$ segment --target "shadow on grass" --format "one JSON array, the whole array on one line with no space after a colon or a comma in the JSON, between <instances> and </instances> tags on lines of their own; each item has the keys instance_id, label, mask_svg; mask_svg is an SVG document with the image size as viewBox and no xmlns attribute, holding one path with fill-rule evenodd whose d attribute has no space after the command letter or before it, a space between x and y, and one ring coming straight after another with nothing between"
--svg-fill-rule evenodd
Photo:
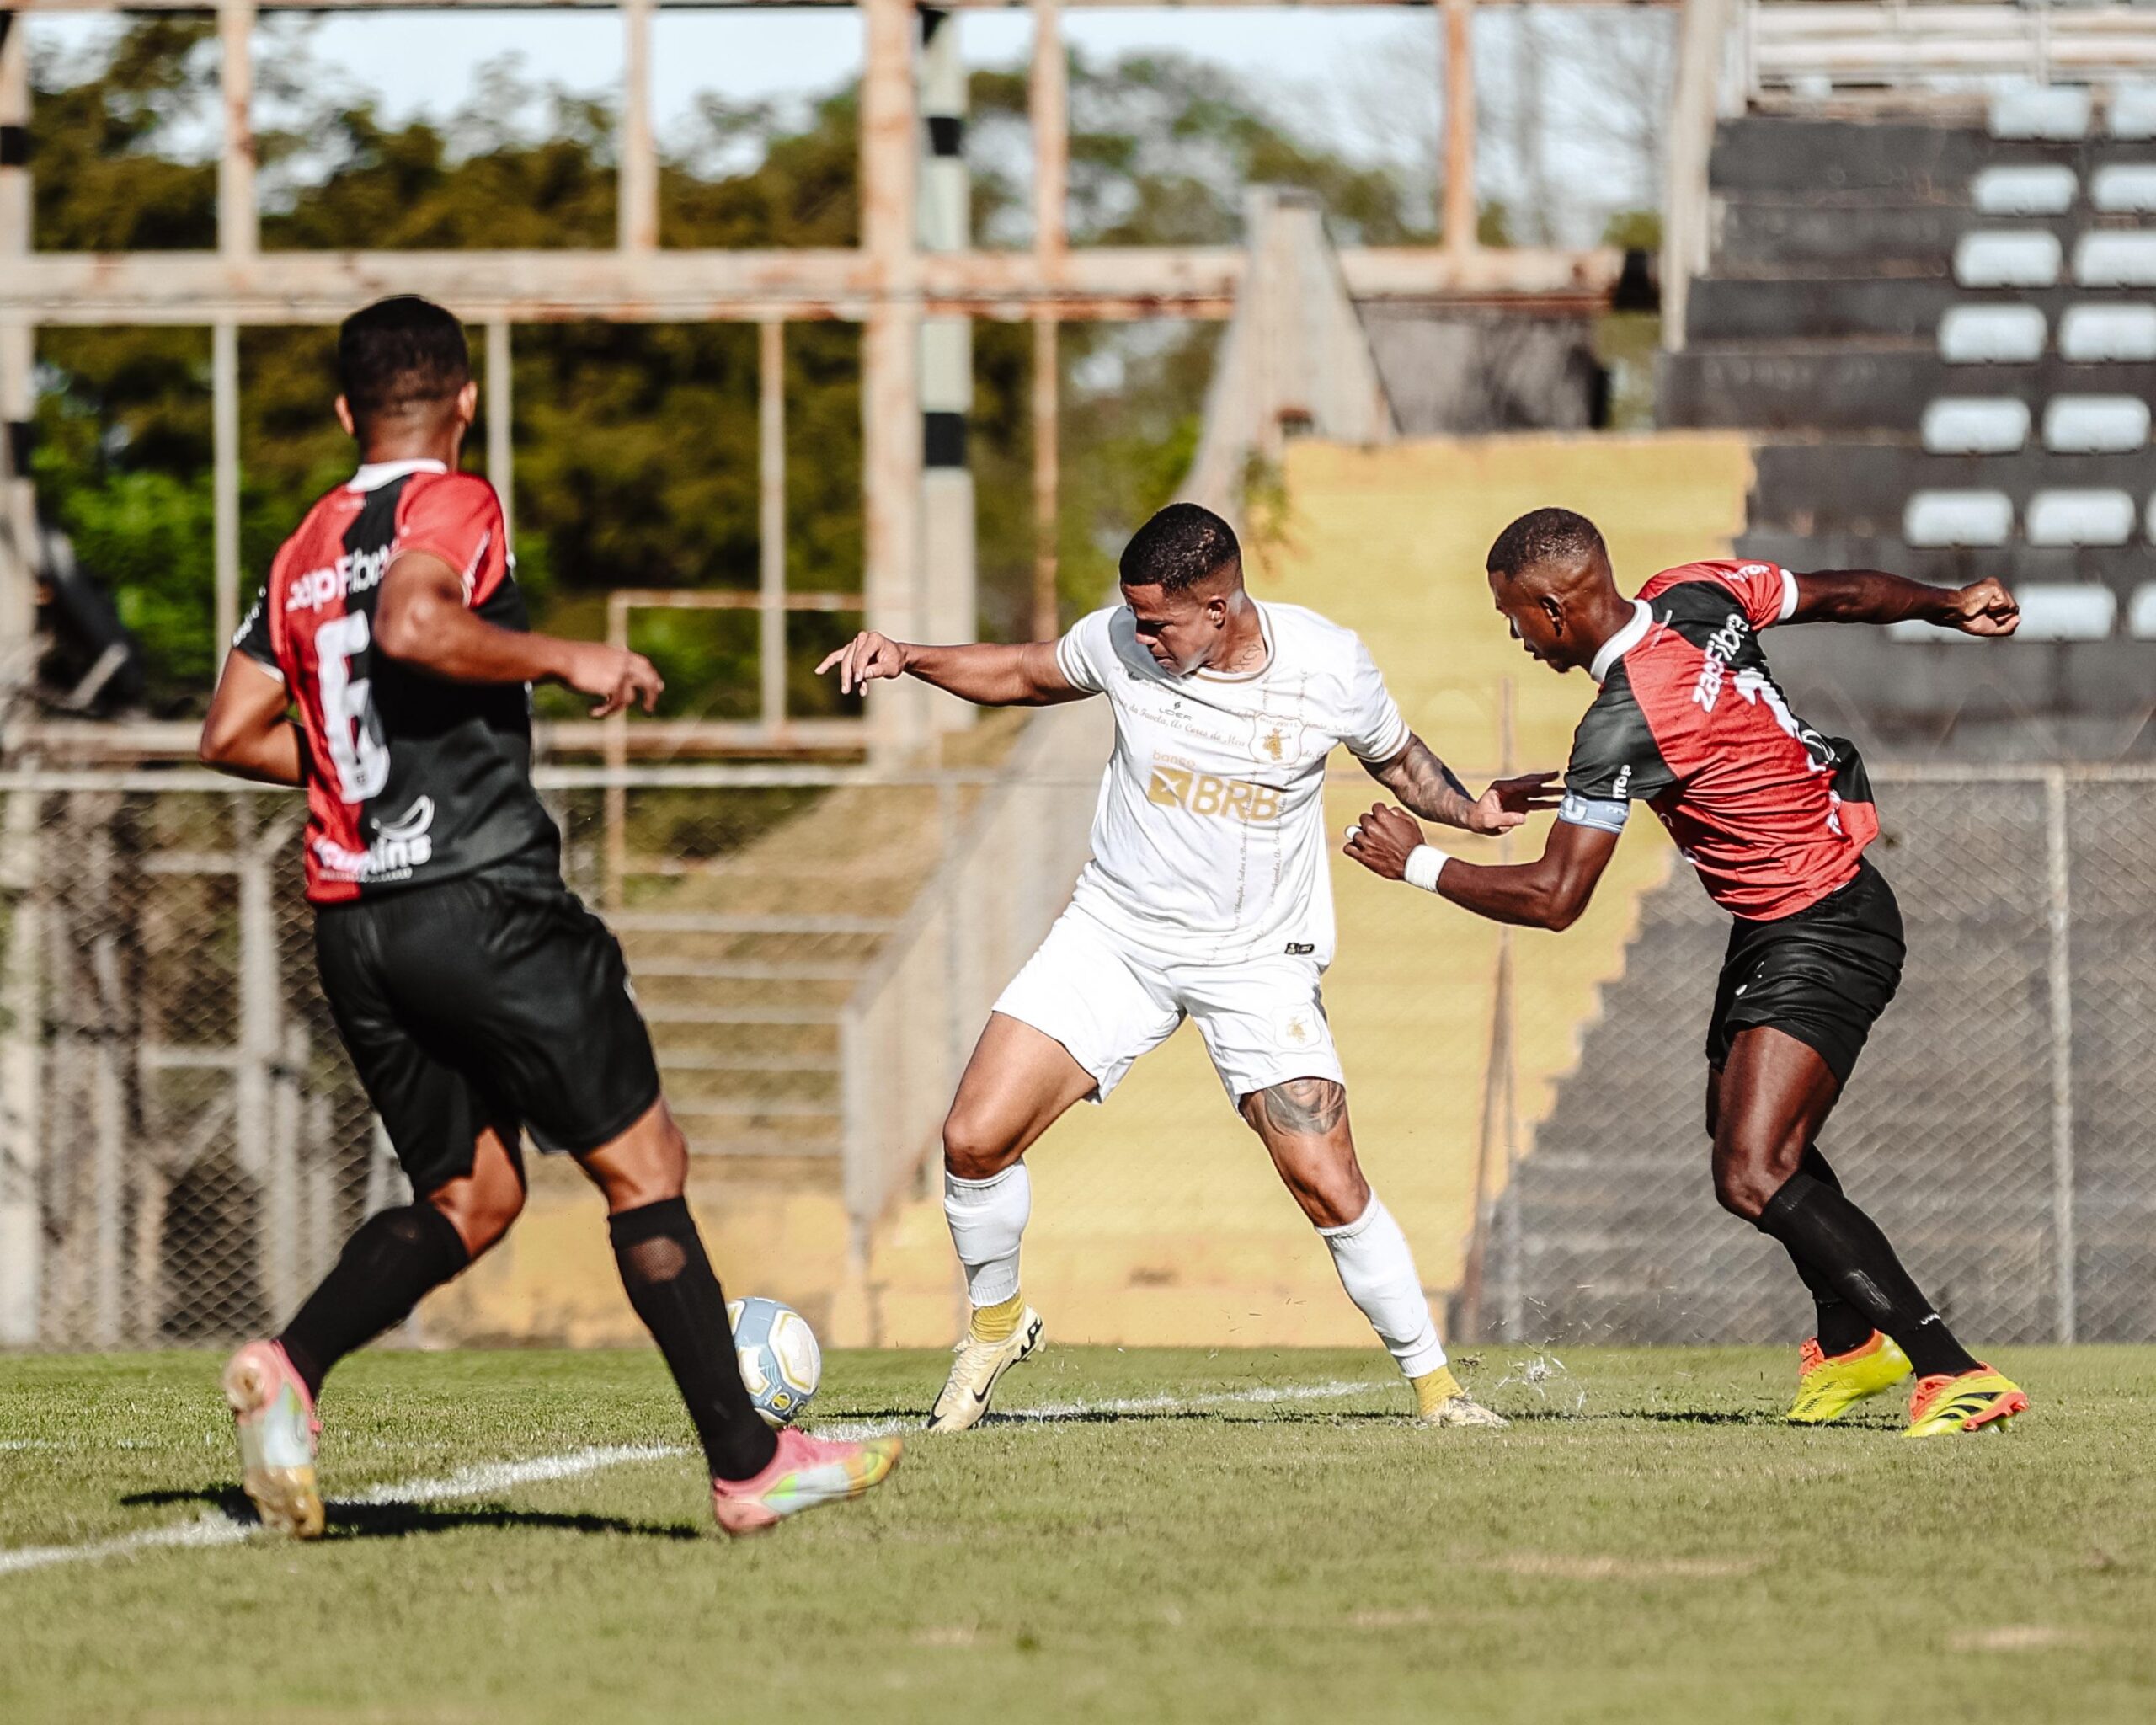
<instances>
[{"instance_id":1,"label":"shadow on grass","mask_svg":"<svg viewBox=\"0 0 2156 1725\"><path fill-rule=\"evenodd\" d=\"M327 1540L392 1538L471 1529L531 1529L677 1541L698 1541L706 1536L699 1529L683 1524L659 1524L590 1514L519 1510L496 1505L471 1508L450 1508L399 1503L366 1503L329 1500L325 1505ZM251 1504L238 1487L227 1486L186 1490L162 1490L129 1494L120 1500L126 1507L168 1507L178 1504L196 1504L217 1512L235 1523L252 1526L259 1520Z\"/></svg>"}]
</instances>

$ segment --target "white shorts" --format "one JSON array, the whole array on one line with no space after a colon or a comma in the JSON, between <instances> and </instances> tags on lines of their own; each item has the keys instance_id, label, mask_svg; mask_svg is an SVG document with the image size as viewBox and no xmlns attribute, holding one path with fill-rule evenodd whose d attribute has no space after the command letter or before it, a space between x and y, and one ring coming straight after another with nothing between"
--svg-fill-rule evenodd
<instances>
[{"instance_id":1,"label":"white shorts","mask_svg":"<svg viewBox=\"0 0 2156 1725\"><path fill-rule=\"evenodd\" d=\"M1187 1017L1195 1021L1231 1103L1293 1078L1343 1079L1321 997L1321 968L1314 958L1278 953L1218 965L1160 962L1075 908L1065 911L1043 943L995 1004L994 1011L1027 1024L1058 1041L1097 1082L1094 1101L1105 1101L1135 1060L1163 1043Z\"/></svg>"}]
</instances>

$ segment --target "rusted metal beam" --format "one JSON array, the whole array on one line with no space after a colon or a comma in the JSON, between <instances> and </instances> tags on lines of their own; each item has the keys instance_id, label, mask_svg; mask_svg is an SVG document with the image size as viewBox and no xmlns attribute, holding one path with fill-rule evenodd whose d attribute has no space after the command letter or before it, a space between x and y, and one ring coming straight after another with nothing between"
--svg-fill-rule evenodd
<instances>
[{"instance_id":1,"label":"rusted metal beam","mask_svg":"<svg viewBox=\"0 0 2156 1725\"><path fill-rule=\"evenodd\" d=\"M237 629L239 611L240 424L237 327L221 321L212 329L213 524L214 662L220 663Z\"/></svg>"},{"instance_id":2,"label":"rusted metal beam","mask_svg":"<svg viewBox=\"0 0 2156 1725\"><path fill-rule=\"evenodd\" d=\"M554 12L618 9L622 0L259 0L261 11L486 11ZM50 14L204 10L206 0L11 0L15 9ZM1175 9L1273 9L1285 7L1368 9L1374 4L1426 9L1443 0L1173 0ZM848 8L858 0L652 0L668 9ZM1477 0L1485 6L1543 5L1576 9L1673 9L1684 0ZM1028 9L1029 0L937 0L938 10L1011 11ZM1129 8L1131 0L1061 0L1070 9Z\"/></svg>"},{"instance_id":3,"label":"rusted metal beam","mask_svg":"<svg viewBox=\"0 0 2156 1725\"><path fill-rule=\"evenodd\" d=\"M1059 633L1059 372L1058 325L1053 318L1041 315L1033 321L1031 405L1033 455L1033 569L1031 634L1035 640L1050 639Z\"/></svg>"},{"instance_id":4,"label":"rusted metal beam","mask_svg":"<svg viewBox=\"0 0 2156 1725\"><path fill-rule=\"evenodd\" d=\"M0 711L6 711L15 690L31 678L37 563L35 499L30 480L22 468L27 459L34 399L34 329L21 312L0 309ZM0 283L13 279L28 253L32 238L32 190L28 154L30 89L26 33L16 20L12 29L0 24Z\"/></svg>"},{"instance_id":5,"label":"rusted metal beam","mask_svg":"<svg viewBox=\"0 0 2156 1725\"><path fill-rule=\"evenodd\" d=\"M622 252L642 255L655 250L659 243L658 161L651 114L651 57L652 15L656 0L622 0L624 35L624 72L617 196L617 244Z\"/></svg>"},{"instance_id":6,"label":"rusted metal beam","mask_svg":"<svg viewBox=\"0 0 2156 1725\"><path fill-rule=\"evenodd\" d=\"M486 439L488 477L498 494L503 515L504 534L514 548L513 398L512 339L510 324L498 318L487 322L484 360L487 431Z\"/></svg>"},{"instance_id":7,"label":"rusted metal beam","mask_svg":"<svg viewBox=\"0 0 2156 1725\"><path fill-rule=\"evenodd\" d=\"M1475 0L1443 0L1444 59L1444 173L1442 235L1446 251L1459 259L1477 250L1479 210L1476 188L1476 109L1472 39Z\"/></svg>"},{"instance_id":8,"label":"rusted metal beam","mask_svg":"<svg viewBox=\"0 0 2156 1725\"><path fill-rule=\"evenodd\" d=\"M230 264L253 257L259 248L259 225L255 184L256 151L252 124L253 74L251 39L256 19L254 0L219 0L217 13L221 56L221 85L222 125L217 179L218 207L217 241L221 258Z\"/></svg>"},{"instance_id":9,"label":"rusted metal beam","mask_svg":"<svg viewBox=\"0 0 2156 1725\"><path fill-rule=\"evenodd\" d=\"M871 280L862 341L864 508L864 587L867 625L896 638L917 638L926 607L921 565L923 452L920 383L921 257L916 246L919 124L914 64L918 16L909 0L867 0L861 8L866 48L860 100L860 176L863 258ZM870 692L868 710L874 754L882 764L895 764L924 746L930 731L926 687L902 680L878 683Z\"/></svg>"},{"instance_id":10,"label":"rusted metal beam","mask_svg":"<svg viewBox=\"0 0 2156 1725\"><path fill-rule=\"evenodd\" d=\"M1080 248L1056 254L977 251L931 256L906 253L903 281L865 252L827 249L661 251L628 259L614 251L267 253L232 265L214 253L127 254L41 253L12 260L0 276L0 319L58 324L333 323L368 301L395 291L425 294L476 321L540 322L594 318L629 322L865 320L875 306L902 299L915 308L1022 320L1044 310L1065 321L1226 316L1246 267L1241 248ZM1360 298L1499 299L1606 295L1621 268L1621 253L1523 248L1379 248L1346 250L1339 255L1352 296Z\"/></svg>"},{"instance_id":11,"label":"rusted metal beam","mask_svg":"<svg viewBox=\"0 0 2156 1725\"><path fill-rule=\"evenodd\" d=\"M784 324L769 318L760 324L759 334L759 632L760 713L765 725L776 727L785 721L787 676L786 613L787 606L787 577Z\"/></svg>"}]
</instances>

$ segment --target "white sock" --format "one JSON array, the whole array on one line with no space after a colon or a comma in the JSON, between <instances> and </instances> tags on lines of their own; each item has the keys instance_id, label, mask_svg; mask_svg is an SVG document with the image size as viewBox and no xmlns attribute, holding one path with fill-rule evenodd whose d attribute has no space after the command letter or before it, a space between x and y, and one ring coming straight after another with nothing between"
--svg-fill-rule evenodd
<instances>
[{"instance_id":1,"label":"white sock","mask_svg":"<svg viewBox=\"0 0 2156 1725\"><path fill-rule=\"evenodd\" d=\"M985 1181L969 1181L946 1172L944 1207L954 1247L966 1274L970 1303L976 1307L997 1305L1011 1298L1019 1287L1019 1256L1022 1236L1031 1212L1030 1178L1022 1159Z\"/></svg>"},{"instance_id":2,"label":"white sock","mask_svg":"<svg viewBox=\"0 0 2156 1725\"><path fill-rule=\"evenodd\" d=\"M1404 1233L1383 1203L1374 1194L1361 1218L1341 1227L1318 1229L1330 1249L1345 1291L1366 1316L1406 1377L1417 1377L1445 1365L1445 1355Z\"/></svg>"}]
</instances>

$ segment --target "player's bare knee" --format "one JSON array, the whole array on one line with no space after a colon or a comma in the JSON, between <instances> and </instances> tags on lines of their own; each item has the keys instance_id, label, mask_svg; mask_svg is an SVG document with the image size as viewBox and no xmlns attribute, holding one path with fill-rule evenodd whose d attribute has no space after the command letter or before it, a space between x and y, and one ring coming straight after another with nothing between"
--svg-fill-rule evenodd
<instances>
[{"instance_id":1,"label":"player's bare knee","mask_svg":"<svg viewBox=\"0 0 2156 1725\"><path fill-rule=\"evenodd\" d=\"M1761 1147L1738 1146L1717 1153L1713 1167L1716 1197L1722 1207L1743 1220L1755 1223L1792 1171L1780 1166L1780 1159Z\"/></svg>"},{"instance_id":2,"label":"player's bare knee","mask_svg":"<svg viewBox=\"0 0 2156 1725\"><path fill-rule=\"evenodd\" d=\"M981 1180L993 1178L1016 1161L1019 1151L1007 1133L995 1127L979 1112L961 1106L953 1108L944 1123L942 1139L946 1171L963 1180Z\"/></svg>"}]
</instances>

